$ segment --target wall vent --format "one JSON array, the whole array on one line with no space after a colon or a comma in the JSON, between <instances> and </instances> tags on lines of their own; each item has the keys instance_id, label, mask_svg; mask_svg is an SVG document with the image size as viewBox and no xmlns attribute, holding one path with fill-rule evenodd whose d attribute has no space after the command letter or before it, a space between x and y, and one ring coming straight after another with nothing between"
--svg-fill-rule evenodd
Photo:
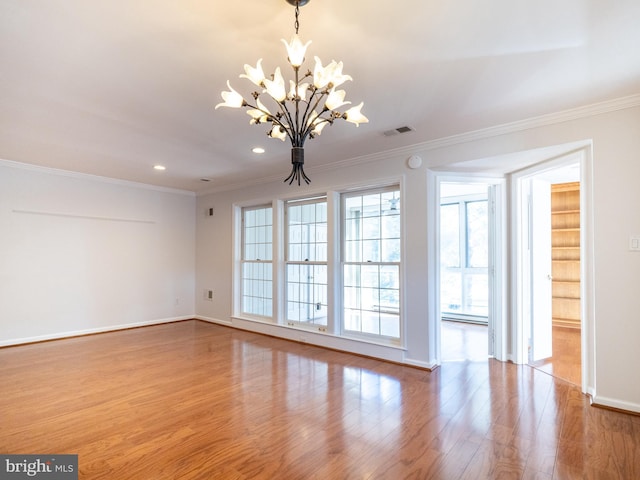
<instances>
[{"instance_id":1,"label":"wall vent","mask_svg":"<svg viewBox=\"0 0 640 480\"><path fill-rule=\"evenodd\" d=\"M387 137L410 132L415 131L415 129L409 126L404 126L393 129L385 131L383 132L384 136L388 136Z\"/></svg>"}]
</instances>

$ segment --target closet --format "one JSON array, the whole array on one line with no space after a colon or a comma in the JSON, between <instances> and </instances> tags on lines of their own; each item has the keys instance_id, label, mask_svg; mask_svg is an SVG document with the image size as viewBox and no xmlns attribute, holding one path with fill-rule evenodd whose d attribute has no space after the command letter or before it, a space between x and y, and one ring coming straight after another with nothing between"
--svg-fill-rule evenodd
<instances>
[{"instance_id":1,"label":"closet","mask_svg":"<svg viewBox=\"0 0 640 480\"><path fill-rule=\"evenodd\" d=\"M552 234L552 306L553 326L573 328L580 328L580 186L579 182L551 184Z\"/></svg>"}]
</instances>

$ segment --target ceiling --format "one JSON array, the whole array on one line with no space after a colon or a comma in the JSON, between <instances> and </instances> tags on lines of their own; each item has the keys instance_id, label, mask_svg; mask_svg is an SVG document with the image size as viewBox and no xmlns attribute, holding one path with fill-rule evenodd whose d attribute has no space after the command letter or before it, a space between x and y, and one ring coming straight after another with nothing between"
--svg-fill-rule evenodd
<instances>
[{"instance_id":1,"label":"ceiling","mask_svg":"<svg viewBox=\"0 0 640 480\"><path fill-rule=\"evenodd\" d=\"M250 126L245 112L226 108L214 109L227 82L248 97L252 84L238 77L245 63L255 65L260 57L268 74L281 65L286 81L290 78L282 38L289 39L293 31L294 8L284 0L223 1L217 0L0 0L0 159L9 160L192 191L241 186L286 177L290 169L289 145L266 136L267 125ZM354 105L364 101L363 112L371 121L358 127L340 120L306 143L306 169L312 179L314 167L616 98L640 93L640 2L636 0L405 0L401 2L376 2L369 0L312 0L300 10L300 36L310 41L305 67L313 68L313 56L344 61L344 72L354 78L343 86ZM415 131L391 137L382 133L404 125ZM267 152L258 156L250 151L253 146L263 146ZM152 170L155 164L167 166L163 173Z\"/></svg>"}]
</instances>

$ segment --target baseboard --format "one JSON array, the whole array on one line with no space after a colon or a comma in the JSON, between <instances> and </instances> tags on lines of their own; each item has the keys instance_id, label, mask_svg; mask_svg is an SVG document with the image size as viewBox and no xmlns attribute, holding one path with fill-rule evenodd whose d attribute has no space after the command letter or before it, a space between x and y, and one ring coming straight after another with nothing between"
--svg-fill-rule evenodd
<instances>
[{"instance_id":1,"label":"baseboard","mask_svg":"<svg viewBox=\"0 0 640 480\"><path fill-rule=\"evenodd\" d=\"M640 404L599 396L595 395L597 396L592 396L592 405L596 407L606 408L626 412L637 414L640 414Z\"/></svg>"},{"instance_id":2,"label":"baseboard","mask_svg":"<svg viewBox=\"0 0 640 480\"><path fill-rule=\"evenodd\" d=\"M229 320L222 320L215 318L198 315L197 315L193 317L197 320L199 320L210 323L223 325L228 326L232 326L232 322Z\"/></svg>"},{"instance_id":3,"label":"baseboard","mask_svg":"<svg viewBox=\"0 0 640 480\"><path fill-rule=\"evenodd\" d=\"M194 315L175 317L128 324L115 325L111 326L89 329L61 332L53 334L29 337L25 337L14 339L0 340L0 347L14 346L62 339L96 334L129 329L175 322L194 319Z\"/></svg>"},{"instance_id":4,"label":"baseboard","mask_svg":"<svg viewBox=\"0 0 640 480\"><path fill-rule=\"evenodd\" d=\"M434 361L430 362L426 362L418 360L411 359L405 357L402 363L411 366L418 368L427 370L432 371L440 366Z\"/></svg>"}]
</instances>

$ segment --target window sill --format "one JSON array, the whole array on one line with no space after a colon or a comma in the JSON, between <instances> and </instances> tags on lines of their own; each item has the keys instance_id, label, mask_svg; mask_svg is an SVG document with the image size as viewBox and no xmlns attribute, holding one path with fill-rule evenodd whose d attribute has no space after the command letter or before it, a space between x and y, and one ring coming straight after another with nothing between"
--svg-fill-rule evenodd
<instances>
[{"instance_id":1,"label":"window sill","mask_svg":"<svg viewBox=\"0 0 640 480\"><path fill-rule=\"evenodd\" d=\"M365 338L355 335L340 335L329 332L320 331L316 328L304 327L304 326L280 324L270 321L244 316L232 316L231 321L232 325L236 322L247 322L279 331L284 335L279 335L273 332L269 332L268 334L291 340L323 346L328 346L321 340L326 339L331 339L340 342L351 342L396 350L404 352L406 348L402 346L400 341L395 342L393 341L377 340L372 338ZM319 340L318 343L311 341L312 338Z\"/></svg>"}]
</instances>

